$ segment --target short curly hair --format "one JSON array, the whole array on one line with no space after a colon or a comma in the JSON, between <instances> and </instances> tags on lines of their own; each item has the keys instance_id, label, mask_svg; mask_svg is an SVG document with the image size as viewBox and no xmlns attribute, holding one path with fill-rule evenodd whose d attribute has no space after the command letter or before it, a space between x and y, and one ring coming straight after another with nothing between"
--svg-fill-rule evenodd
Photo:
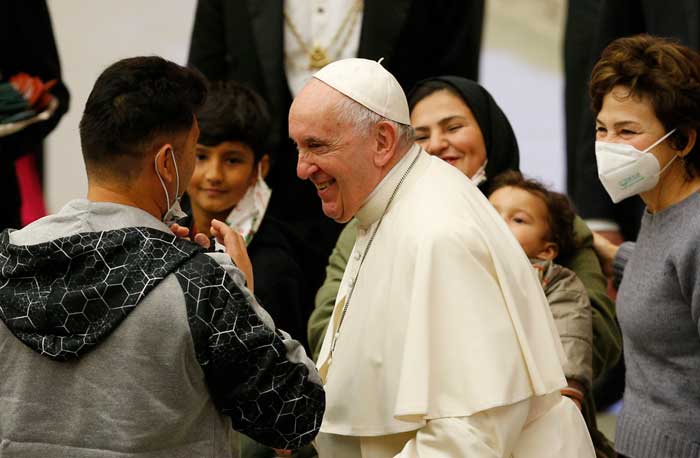
<instances>
[{"instance_id":1,"label":"short curly hair","mask_svg":"<svg viewBox=\"0 0 700 458\"><path fill-rule=\"evenodd\" d=\"M689 141L688 131L700 131L700 53L668 39L643 34L617 39L607 46L592 71L589 89L593 110L596 114L601 111L604 97L616 86L622 86L629 89L629 95L649 100L657 117L666 130L677 129L670 139L674 148L680 150L686 147ZM700 172L700 140L699 138L685 159L686 171L689 177L697 176Z\"/></svg>"},{"instance_id":2,"label":"short curly hair","mask_svg":"<svg viewBox=\"0 0 700 458\"><path fill-rule=\"evenodd\" d=\"M555 243L558 249L558 258L568 258L578 248L575 241L574 228L574 221L576 216L568 198L564 195L550 190L537 180L525 178L521 172L509 170L496 176L492 181L492 185L489 191L489 196L499 189L507 187L513 187L529 192L542 200L546 204L549 232L547 241Z\"/></svg>"}]
</instances>

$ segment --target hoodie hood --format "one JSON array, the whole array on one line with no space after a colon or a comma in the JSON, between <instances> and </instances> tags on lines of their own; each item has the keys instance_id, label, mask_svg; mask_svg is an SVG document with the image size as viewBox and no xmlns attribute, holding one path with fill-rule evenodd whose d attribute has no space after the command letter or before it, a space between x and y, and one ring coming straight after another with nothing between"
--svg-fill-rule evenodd
<instances>
[{"instance_id":1,"label":"hoodie hood","mask_svg":"<svg viewBox=\"0 0 700 458\"><path fill-rule=\"evenodd\" d=\"M0 318L16 337L26 345L42 355L61 361L78 358L92 349L107 338L139 303L160 281L203 250L195 244L161 231L145 227L132 227L107 231L81 233L33 245L14 245L10 243L9 230L0 233Z\"/></svg>"}]
</instances>

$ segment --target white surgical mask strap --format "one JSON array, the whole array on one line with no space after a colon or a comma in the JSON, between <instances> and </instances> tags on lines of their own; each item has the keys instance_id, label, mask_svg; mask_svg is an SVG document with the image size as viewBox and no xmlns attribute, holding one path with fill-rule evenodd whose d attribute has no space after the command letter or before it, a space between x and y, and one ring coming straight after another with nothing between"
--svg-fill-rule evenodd
<instances>
[{"instance_id":1,"label":"white surgical mask strap","mask_svg":"<svg viewBox=\"0 0 700 458\"><path fill-rule=\"evenodd\" d=\"M157 165L157 161L154 161L155 170L160 182L166 196L166 204L167 208L166 213L170 211L171 207L168 190L162 177L158 169ZM179 173L178 168L176 162L174 151L170 149L173 159L176 175L176 191L174 199L173 204L178 201L179 195Z\"/></svg>"},{"instance_id":2,"label":"white surgical mask strap","mask_svg":"<svg viewBox=\"0 0 700 458\"><path fill-rule=\"evenodd\" d=\"M665 140L677 130L674 128L658 140L644 151L645 153L649 153L652 149L661 143ZM669 167L675 160L679 156L675 155L659 172L658 176L661 176Z\"/></svg>"},{"instance_id":3,"label":"white surgical mask strap","mask_svg":"<svg viewBox=\"0 0 700 458\"><path fill-rule=\"evenodd\" d=\"M647 153L648 152L657 146L665 140L677 130L674 128L658 140L653 144L644 150L643 152Z\"/></svg>"},{"instance_id":4,"label":"white surgical mask strap","mask_svg":"<svg viewBox=\"0 0 700 458\"><path fill-rule=\"evenodd\" d=\"M176 161L174 150L170 149L171 152L175 169L176 175L176 191L174 201L177 201L179 198L179 172Z\"/></svg>"},{"instance_id":5,"label":"white surgical mask strap","mask_svg":"<svg viewBox=\"0 0 700 458\"><path fill-rule=\"evenodd\" d=\"M664 172L675 160L678 156L679 155L674 155L674 157L660 170L659 175L660 177Z\"/></svg>"},{"instance_id":6,"label":"white surgical mask strap","mask_svg":"<svg viewBox=\"0 0 700 458\"><path fill-rule=\"evenodd\" d=\"M167 210L166 211L170 209L169 192L168 194L167 188L157 166L157 159L154 163L155 170L166 196L166 206Z\"/></svg>"}]
</instances>

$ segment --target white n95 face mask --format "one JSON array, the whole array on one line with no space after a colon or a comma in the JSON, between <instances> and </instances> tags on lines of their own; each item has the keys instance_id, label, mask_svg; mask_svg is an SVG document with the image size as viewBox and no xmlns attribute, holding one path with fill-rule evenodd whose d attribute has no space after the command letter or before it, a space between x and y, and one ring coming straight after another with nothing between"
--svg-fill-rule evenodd
<instances>
[{"instance_id":1,"label":"white n95 face mask","mask_svg":"<svg viewBox=\"0 0 700 458\"><path fill-rule=\"evenodd\" d=\"M595 145L596 156L599 179L615 204L627 198L652 189L658 182L660 175L673 163L677 156L670 160L662 170L657 158L649 152L675 132L674 128L653 144L643 151L638 150L634 146L623 143L612 143L597 141Z\"/></svg>"}]
</instances>

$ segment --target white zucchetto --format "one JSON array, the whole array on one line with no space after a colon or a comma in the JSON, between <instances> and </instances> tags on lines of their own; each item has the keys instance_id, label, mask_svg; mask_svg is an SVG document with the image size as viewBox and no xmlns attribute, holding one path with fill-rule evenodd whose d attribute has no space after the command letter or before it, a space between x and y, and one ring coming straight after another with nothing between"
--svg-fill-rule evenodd
<instances>
[{"instance_id":1,"label":"white zucchetto","mask_svg":"<svg viewBox=\"0 0 700 458\"><path fill-rule=\"evenodd\" d=\"M410 126L409 108L405 94L397 79L377 61L359 58L347 58L330 63L314 74L313 77L323 82L374 112L390 120Z\"/></svg>"}]
</instances>

